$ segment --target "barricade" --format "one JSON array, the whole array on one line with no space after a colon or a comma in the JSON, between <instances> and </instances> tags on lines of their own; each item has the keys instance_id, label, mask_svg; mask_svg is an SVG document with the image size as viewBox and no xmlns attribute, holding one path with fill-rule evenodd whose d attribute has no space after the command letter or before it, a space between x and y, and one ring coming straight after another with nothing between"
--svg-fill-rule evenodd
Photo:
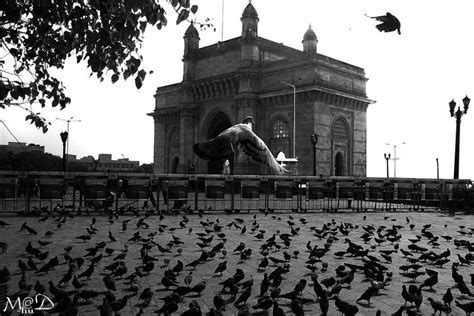
<instances>
[{"instance_id":1,"label":"barricade","mask_svg":"<svg viewBox=\"0 0 474 316\"><path fill-rule=\"evenodd\" d=\"M241 211L248 210L255 210L266 209L266 195L264 191L261 195L260 180L258 176L234 176L233 180L237 183L240 183L240 194L234 197L240 200L239 206ZM261 180L264 181L269 181L266 177Z\"/></svg>"},{"instance_id":2,"label":"barricade","mask_svg":"<svg viewBox=\"0 0 474 316\"><path fill-rule=\"evenodd\" d=\"M109 174L100 172L102 173L89 173L77 174L76 177L82 185L82 192L80 192L79 202L80 208L83 204L87 208L92 208L98 210L109 206L110 202L106 203L106 198L110 198L109 193L107 190L107 183L109 179Z\"/></svg>"},{"instance_id":3,"label":"barricade","mask_svg":"<svg viewBox=\"0 0 474 316\"><path fill-rule=\"evenodd\" d=\"M128 202L126 206L135 204L138 208L139 202L145 200L144 207L148 206L148 202L150 195L151 190L149 190L150 182L150 178L148 174L128 173L130 174L121 173L119 176L119 181L122 181L122 189ZM153 197L151 200L153 206L156 206L156 202Z\"/></svg>"},{"instance_id":4,"label":"barricade","mask_svg":"<svg viewBox=\"0 0 474 316\"><path fill-rule=\"evenodd\" d=\"M73 173L51 172L20 172L2 171L0 175L0 207L2 212L23 212L49 210L57 206L79 210L85 205L98 211L110 209L129 210L131 205L137 205L143 201L143 209L150 209L149 201L158 210L163 207L163 202L170 202L163 208L186 212L201 211L230 211L235 212L255 210L264 211L280 210L295 211L320 210L335 211L339 209L365 210L370 209L394 210L404 208L417 210L421 206L425 207L460 210L465 207L472 181L465 179L460 180L363 178L354 177L264 176L247 175L231 176L197 174L145 174L82 172ZM72 199L72 204L65 204Z\"/></svg>"},{"instance_id":5,"label":"barricade","mask_svg":"<svg viewBox=\"0 0 474 316\"><path fill-rule=\"evenodd\" d=\"M449 184L450 194L449 194L451 202L450 204L450 208L458 210L464 210L466 204L465 202L468 196L468 188L471 183L469 181L461 179L457 179L455 180L451 180L447 181Z\"/></svg>"},{"instance_id":6,"label":"barricade","mask_svg":"<svg viewBox=\"0 0 474 316\"><path fill-rule=\"evenodd\" d=\"M275 177L269 178L270 182L274 181L274 188L272 193L270 190L270 196L273 195L273 199L269 198L269 203L268 208L271 210L291 210L293 211L298 210L298 199L295 199L296 193L295 180L292 178L279 176Z\"/></svg>"},{"instance_id":7,"label":"barricade","mask_svg":"<svg viewBox=\"0 0 474 316\"><path fill-rule=\"evenodd\" d=\"M158 175L161 182L161 189L164 193L167 198L167 210L173 209L177 210L188 204L189 199L190 201L189 192L189 181L187 176L181 175Z\"/></svg>"},{"instance_id":8,"label":"barricade","mask_svg":"<svg viewBox=\"0 0 474 316\"><path fill-rule=\"evenodd\" d=\"M441 192L441 184L439 180L433 180L427 179L422 181L421 186L421 196L422 204L426 207L434 207L439 208L440 206Z\"/></svg>"},{"instance_id":9,"label":"barricade","mask_svg":"<svg viewBox=\"0 0 474 316\"><path fill-rule=\"evenodd\" d=\"M337 191L335 179L327 178L325 180L325 188L324 195L326 203L325 207L323 204L323 210L330 211L334 211L336 210L334 201L337 197L336 194Z\"/></svg>"},{"instance_id":10,"label":"barricade","mask_svg":"<svg viewBox=\"0 0 474 316\"><path fill-rule=\"evenodd\" d=\"M300 181L302 182L304 181L306 185L305 208L308 210L322 210L323 206L325 194L325 180L322 178L301 178Z\"/></svg>"},{"instance_id":11,"label":"barricade","mask_svg":"<svg viewBox=\"0 0 474 316\"><path fill-rule=\"evenodd\" d=\"M66 189L63 172L35 172L33 171L28 173L28 182L33 185L34 196L31 198L29 206L26 211L30 211L30 207L35 207L42 211L51 210L53 209L53 204L56 203L61 207L63 206L63 199ZM45 205L44 206L45 202L50 202Z\"/></svg>"},{"instance_id":12,"label":"barricade","mask_svg":"<svg viewBox=\"0 0 474 316\"><path fill-rule=\"evenodd\" d=\"M0 178L0 191L1 209L0 207L1 212L5 212L7 210L12 209L16 209L18 183L17 174L15 171L2 171Z\"/></svg>"},{"instance_id":13,"label":"barricade","mask_svg":"<svg viewBox=\"0 0 474 316\"><path fill-rule=\"evenodd\" d=\"M352 207L352 202L354 198L355 184L355 178L351 177L335 177L334 179L336 186L336 195L337 203L335 209L345 208L350 210Z\"/></svg>"}]
</instances>

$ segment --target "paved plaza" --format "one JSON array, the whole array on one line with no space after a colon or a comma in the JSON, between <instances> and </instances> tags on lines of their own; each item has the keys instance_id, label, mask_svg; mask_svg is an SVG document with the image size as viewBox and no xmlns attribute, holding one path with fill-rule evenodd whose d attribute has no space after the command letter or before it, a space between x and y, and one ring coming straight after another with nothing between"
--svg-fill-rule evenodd
<instances>
[{"instance_id":1,"label":"paved plaza","mask_svg":"<svg viewBox=\"0 0 474 316\"><path fill-rule=\"evenodd\" d=\"M440 302L449 288L454 298L450 309L443 314L466 315L454 302L464 304L474 301L474 296L462 295L453 277L452 264L459 262L456 270L462 277L469 290L474 293L472 264L460 262L465 258L472 259L474 220L473 215L433 212L372 212L252 213L232 214L206 212L202 214L151 216L138 215L96 216L0 217L1 221L9 225L0 226L0 242L9 245L0 256L0 269L7 267L12 277L8 284L8 297L14 298L15 293L35 297L37 280L47 289L43 294L50 298L56 297L54 311L67 311L66 315L100 315L99 308L108 316L113 308L121 315L153 315L160 309L167 309L178 316L197 304L204 315L210 312L217 316L216 297L223 299L222 315L263 315L266 307L269 314L273 314L272 296L286 314L321 315L320 299L315 293L314 280L316 275L329 297L328 315L339 315L335 304L341 300L358 307L358 315L392 315L406 302L402 297L402 285L419 287L437 271L437 282L421 289L422 302L417 315L429 315L434 312L428 297ZM259 306L257 306L264 274L274 276ZM365 300L356 300L369 288L375 289L369 303ZM105 276L114 281L116 290L108 290L104 281ZM406 310L415 314L416 308L408 301ZM77 292L72 281L75 276L80 284ZM92 265L93 269L90 279L84 276ZM53 262L40 273L33 266L41 270L53 258ZM32 287L30 291L20 291L19 287ZM266 267L262 267L264 258L270 259ZM172 293L179 293L176 304ZM351 266L355 272L352 280L350 274ZM222 293L224 280L228 286ZM331 286L331 276L337 281ZM186 315L200 315L195 311ZM107 267L117 261L116 267ZM403 269L414 262L412 268ZM219 265L222 272L215 272ZM53 288L47 282L52 280Z\"/></svg>"}]
</instances>

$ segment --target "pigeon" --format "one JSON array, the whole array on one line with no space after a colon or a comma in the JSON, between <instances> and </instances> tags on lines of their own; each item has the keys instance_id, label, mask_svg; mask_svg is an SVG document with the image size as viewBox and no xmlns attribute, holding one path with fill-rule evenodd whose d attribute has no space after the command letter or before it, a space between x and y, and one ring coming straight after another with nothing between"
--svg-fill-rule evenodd
<instances>
[{"instance_id":1,"label":"pigeon","mask_svg":"<svg viewBox=\"0 0 474 316\"><path fill-rule=\"evenodd\" d=\"M222 275L222 274L227 268L227 262L225 259L223 262L219 263L217 267L214 272L215 274L219 274Z\"/></svg>"},{"instance_id":2,"label":"pigeon","mask_svg":"<svg viewBox=\"0 0 474 316\"><path fill-rule=\"evenodd\" d=\"M279 164L263 140L258 137L252 130L252 125L256 123L253 117L248 116L239 124L237 124L223 131L216 137L205 142L194 144L193 149L194 153L202 159L214 161L224 160L236 155L236 152L244 153L255 161L268 166L273 173L282 175L289 171Z\"/></svg>"},{"instance_id":3,"label":"pigeon","mask_svg":"<svg viewBox=\"0 0 474 316\"><path fill-rule=\"evenodd\" d=\"M450 311L450 308L444 304L442 303L444 302L437 301L430 297L428 297L427 300L431 302L430 303L433 309L433 310L435 314L438 310L440 313L444 312L446 313Z\"/></svg>"},{"instance_id":4,"label":"pigeon","mask_svg":"<svg viewBox=\"0 0 474 316\"><path fill-rule=\"evenodd\" d=\"M469 314L474 313L474 301L469 302L465 303L460 303L459 301L455 300L455 302L456 306L463 310L466 314L467 315L471 315Z\"/></svg>"},{"instance_id":5,"label":"pigeon","mask_svg":"<svg viewBox=\"0 0 474 316\"><path fill-rule=\"evenodd\" d=\"M453 296L451 292L451 290L449 287L446 292L443 296L442 299L445 304L449 306L452 306L450 305L453 300Z\"/></svg>"},{"instance_id":6,"label":"pigeon","mask_svg":"<svg viewBox=\"0 0 474 316\"><path fill-rule=\"evenodd\" d=\"M225 310L226 301L224 299L220 294L216 294L213 299L213 303L218 312L219 311Z\"/></svg>"},{"instance_id":7,"label":"pigeon","mask_svg":"<svg viewBox=\"0 0 474 316\"><path fill-rule=\"evenodd\" d=\"M109 276L107 276L103 278L103 281L107 289L112 291L116 291L116 287L115 282L113 278Z\"/></svg>"},{"instance_id":8,"label":"pigeon","mask_svg":"<svg viewBox=\"0 0 474 316\"><path fill-rule=\"evenodd\" d=\"M370 300L374 294L375 295L378 291L378 288L371 286L370 287L366 289L356 301L357 302L361 300L366 300L370 306Z\"/></svg>"},{"instance_id":9,"label":"pigeon","mask_svg":"<svg viewBox=\"0 0 474 316\"><path fill-rule=\"evenodd\" d=\"M397 17L388 12L387 11L386 15L373 17L369 16L368 17L376 20L381 22L383 22L375 26L381 32L392 32L396 30L399 34L401 34L400 27L401 29L401 24Z\"/></svg>"},{"instance_id":10,"label":"pigeon","mask_svg":"<svg viewBox=\"0 0 474 316\"><path fill-rule=\"evenodd\" d=\"M196 294L201 294L201 292L203 292L206 287L206 281L202 281L191 287L191 288L189 292L198 293Z\"/></svg>"}]
</instances>

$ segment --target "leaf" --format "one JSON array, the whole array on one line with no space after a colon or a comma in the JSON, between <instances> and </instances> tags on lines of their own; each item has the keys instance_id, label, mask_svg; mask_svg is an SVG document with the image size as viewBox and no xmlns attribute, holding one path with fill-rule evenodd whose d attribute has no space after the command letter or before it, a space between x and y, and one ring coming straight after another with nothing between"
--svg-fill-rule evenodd
<instances>
[{"instance_id":1,"label":"leaf","mask_svg":"<svg viewBox=\"0 0 474 316\"><path fill-rule=\"evenodd\" d=\"M198 6L196 5L192 5L190 10L193 14L197 14L196 13L198 9Z\"/></svg>"},{"instance_id":2,"label":"leaf","mask_svg":"<svg viewBox=\"0 0 474 316\"><path fill-rule=\"evenodd\" d=\"M139 76L142 81L144 80L146 75L146 71L142 69L137 73L138 78Z\"/></svg>"},{"instance_id":3,"label":"leaf","mask_svg":"<svg viewBox=\"0 0 474 316\"><path fill-rule=\"evenodd\" d=\"M189 16L189 11L185 9L184 9L182 10L181 10L179 14L177 19L176 24L180 24L182 21L186 20Z\"/></svg>"},{"instance_id":4,"label":"leaf","mask_svg":"<svg viewBox=\"0 0 474 316\"><path fill-rule=\"evenodd\" d=\"M190 1L188 0L179 0L180 5L185 8L189 8L190 4Z\"/></svg>"},{"instance_id":5,"label":"leaf","mask_svg":"<svg viewBox=\"0 0 474 316\"><path fill-rule=\"evenodd\" d=\"M2 100L6 98L8 94L9 90L9 86L5 85L1 83L0 84L0 100Z\"/></svg>"},{"instance_id":6,"label":"leaf","mask_svg":"<svg viewBox=\"0 0 474 316\"><path fill-rule=\"evenodd\" d=\"M135 79L135 84L138 90L139 89L142 87L142 81L138 75Z\"/></svg>"},{"instance_id":7,"label":"leaf","mask_svg":"<svg viewBox=\"0 0 474 316\"><path fill-rule=\"evenodd\" d=\"M119 74L115 73L111 76L111 80L113 84L114 83L117 82L119 78Z\"/></svg>"}]
</instances>

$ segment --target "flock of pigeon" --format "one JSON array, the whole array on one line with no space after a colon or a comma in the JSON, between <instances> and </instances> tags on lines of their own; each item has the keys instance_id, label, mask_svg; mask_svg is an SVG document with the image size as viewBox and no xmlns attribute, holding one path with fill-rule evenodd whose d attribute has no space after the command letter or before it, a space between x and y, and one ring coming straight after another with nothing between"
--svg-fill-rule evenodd
<instances>
[{"instance_id":1,"label":"flock of pigeon","mask_svg":"<svg viewBox=\"0 0 474 316\"><path fill-rule=\"evenodd\" d=\"M133 209L133 215L112 214L108 217L78 217L68 212L50 213L38 218L5 218L0 221L0 233L6 244L14 245L0 254L0 284L7 282L9 299L32 297L38 292L51 298L55 306L47 314L72 315L128 315L132 313L138 315L254 315L270 313L274 315L405 315L423 315L429 312L458 315L474 313L474 274L471 266L474 262L473 227L424 224L428 219L440 215L435 213L351 213L351 222L343 222L348 214L279 214L271 213L219 215L209 211L191 214L150 216L152 212L140 213Z\"/></svg>"}]
</instances>

